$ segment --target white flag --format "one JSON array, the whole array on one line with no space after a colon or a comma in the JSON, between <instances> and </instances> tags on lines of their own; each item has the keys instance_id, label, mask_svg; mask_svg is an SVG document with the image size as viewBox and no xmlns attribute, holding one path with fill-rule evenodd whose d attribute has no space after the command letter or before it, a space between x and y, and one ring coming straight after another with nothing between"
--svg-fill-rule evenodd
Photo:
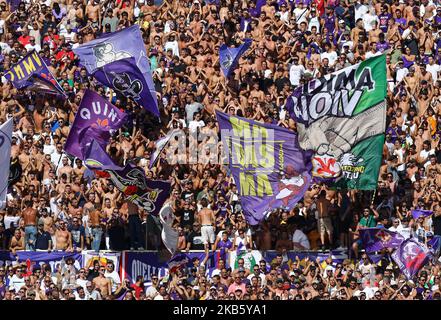
<instances>
[{"instance_id":1,"label":"white flag","mask_svg":"<svg viewBox=\"0 0 441 320\"><path fill-rule=\"evenodd\" d=\"M8 186L8 181L10 168L11 146L11 141L13 129L13 122L12 118L3 123L0 127L0 181L0 208L4 208L6 205L6 198Z\"/></svg>"},{"instance_id":2,"label":"white flag","mask_svg":"<svg viewBox=\"0 0 441 320\"><path fill-rule=\"evenodd\" d=\"M174 254L177 248L178 232L174 229L172 227L173 222L175 218L173 211L171 207L171 202L163 206L159 213L159 217L163 228L161 235L161 237L165 246L171 254Z\"/></svg>"}]
</instances>

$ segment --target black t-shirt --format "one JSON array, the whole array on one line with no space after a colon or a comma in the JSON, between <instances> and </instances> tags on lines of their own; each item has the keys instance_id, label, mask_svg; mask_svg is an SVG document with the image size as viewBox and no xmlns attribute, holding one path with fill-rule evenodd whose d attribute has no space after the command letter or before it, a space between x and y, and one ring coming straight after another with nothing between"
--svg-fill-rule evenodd
<instances>
[{"instance_id":1,"label":"black t-shirt","mask_svg":"<svg viewBox=\"0 0 441 320\"><path fill-rule=\"evenodd\" d=\"M72 238L72 243L74 247L80 247L81 245L81 237L82 235L84 240L85 236L85 228L81 225L77 227L72 226L69 230L71 232Z\"/></svg>"},{"instance_id":2,"label":"black t-shirt","mask_svg":"<svg viewBox=\"0 0 441 320\"><path fill-rule=\"evenodd\" d=\"M204 250L204 245L202 239L201 233L200 232L196 232L192 231L188 234L186 241L187 239L187 242L191 243L190 250Z\"/></svg>"},{"instance_id":3,"label":"black t-shirt","mask_svg":"<svg viewBox=\"0 0 441 320\"><path fill-rule=\"evenodd\" d=\"M182 209L179 212L180 217L181 215L181 226L183 227L186 225L192 226L194 221L194 215L195 211L191 209Z\"/></svg>"},{"instance_id":4,"label":"black t-shirt","mask_svg":"<svg viewBox=\"0 0 441 320\"><path fill-rule=\"evenodd\" d=\"M48 232L44 231L42 233L38 232L36 238L35 248L41 250L48 250L49 248L49 241L51 241L51 236Z\"/></svg>"}]
</instances>

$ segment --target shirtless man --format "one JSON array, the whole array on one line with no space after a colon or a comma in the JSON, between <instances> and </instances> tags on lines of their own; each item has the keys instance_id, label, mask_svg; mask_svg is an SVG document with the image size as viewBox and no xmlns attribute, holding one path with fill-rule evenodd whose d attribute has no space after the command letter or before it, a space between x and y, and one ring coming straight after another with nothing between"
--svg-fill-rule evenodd
<instances>
[{"instance_id":1,"label":"shirtless man","mask_svg":"<svg viewBox=\"0 0 441 320\"><path fill-rule=\"evenodd\" d=\"M60 221L59 224L60 228L56 230L55 234L56 242L55 246L56 250L62 250L71 251L72 249L72 240L70 232L67 229L66 223L64 221Z\"/></svg>"},{"instance_id":2,"label":"shirtless man","mask_svg":"<svg viewBox=\"0 0 441 320\"><path fill-rule=\"evenodd\" d=\"M87 203L88 207L90 227L91 232L92 242L91 246L94 251L98 252L100 248L101 240L103 232L103 229L101 225L101 219L106 218L106 214L97 208L98 204L94 203L95 195L94 193L89 196L89 202Z\"/></svg>"},{"instance_id":3,"label":"shirtless man","mask_svg":"<svg viewBox=\"0 0 441 320\"><path fill-rule=\"evenodd\" d=\"M76 166L73 170L73 175L79 177L83 177L85 170L86 172L86 168L83 164L82 160L80 159L76 159L75 162Z\"/></svg>"},{"instance_id":4,"label":"shirtless man","mask_svg":"<svg viewBox=\"0 0 441 320\"><path fill-rule=\"evenodd\" d=\"M26 250L35 251L35 244L37 232L37 210L33 208L33 204L31 200L26 200L24 204L25 208L22 214L24 222L25 228L25 239Z\"/></svg>"},{"instance_id":5,"label":"shirtless man","mask_svg":"<svg viewBox=\"0 0 441 320\"><path fill-rule=\"evenodd\" d=\"M71 181L72 173L73 175L73 170L72 166L68 163L68 158L65 156L63 156L62 160L62 164L58 169L57 176L61 176L62 174L66 174L68 181Z\"/></svg>"},{"instance_id":6,"label":"shirtless man","mask_svg":"<svg viewBox=\"0 0 441 320\"><path fill-rule=\"evenodd\" d=\"M54 222L52 217L48 215L48 212L46 208L43 208L41 211L42 216L41 216L40 220L43 222L44 226L44 231L47 232L51 233L52 231L52 227Z\"/></svg>"},{"instance_id":7,"label":"shirtless man","mask_svg":"<svg viewBox=\"0 0 441 320\"><path fill-rule=\"evenodd\" d=\"M9 249L11 252L11 253L15 255L17 250L25 250L24 239L22 236L20 229L16 229L14 233L14 235L11 239L11 241Z\"/></svg>"},{"instance_id":8,"label":"shirtless man","mask_svg":"<svg viewBox=\"0 0 441 320\"><path fill-rule=\"evenodd\" d=\"M326 194L327 196L326 190L321 190L319 194L316 202L318 213L319 218L318 222L318 226L320 234L321 241L323 248L325 245L325 233L329 234L328 235L329 245L332 247L333 240L332 235L333 229L329 211L330 211L331 203L327 198L326 200Z\"/></svg>"},{"instance_id":9,"label":"shirtless man","mask_svg":"<svg viewBox=\"0 0 441 320\"><path fill-rule=\"evenodd\" d=\"M101 266L99 270L99 275L93 279L93 283L95 287L100 289L100 292L103 298L106 298L111 292L111 281L110 279L105 277L104 275L106 270L104 266Z\"/></svg>"},{"instance_id":10,"label":"shirtless man","mask_svg":"<svg viewBox=\"0 0 441 320\"><path fill-rule=\"evenodd\" d=\"M215 237L214 229L216 218L213 210L207 208L208 202L206 198L203 198L200 203L202 207L201 211L199 211L198 216L198 221L201 226L201 233L205 248L209 247L208 246L208 242L210 243L213 251L214 251L214 247Z\"/></svg>"},{"instance_id":11,"label":"shirtless man","mask_svg":"<svg viewBox=\"0 0 441 320\"><path fill-rule=\"evenodd\" d=\"M100 7L99 0L90 0L86 7L85 13L89 21L91 21L93 26L101 26L101 12Z\"/></svg>"},{"instance_id":12,"label":"shirtless man","mask_svg":"<svg viewBox=\"0 0 441 320\"><path fill-rule=\"evenodd\" d=\"M79 207L79 202L77 198L73 198L71 201L71 202L68 207L69 213L72 217L76 217L79 219L83 218L82 217L83 208L81 207Z\"/></svg>"}]
</instances>

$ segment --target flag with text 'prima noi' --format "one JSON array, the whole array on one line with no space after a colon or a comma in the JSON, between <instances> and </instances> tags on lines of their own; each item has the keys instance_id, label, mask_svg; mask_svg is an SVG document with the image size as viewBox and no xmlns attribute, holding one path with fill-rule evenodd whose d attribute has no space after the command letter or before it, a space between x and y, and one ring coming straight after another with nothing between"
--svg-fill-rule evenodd
<instances>
[{"instance_id":1,"label":"flag with text 'prima noi'","mask_svg":"<svg viewBox=\"0 0 441 320\"><path fill-rule=\"evenodd\" d=\"M18 89L26 89L38 92L61 95L65 96L64 90L62 88L49 70L44 61L35 50L32 50L16 64L11 67L4 75L7 80L11 82Z\"/></svg>"},{"instance_id":2,"label":"flag with text 'prima noi'","mask_svg":"<svg viewBox=\"0 0 441 320\"><path fill-rule=\"evenodd\" d=\"M301 199L308 188L311 180L310 170L311 170L310 156L299 147L296 134L284 128L270 124L264 124L244 118L229 115L217 111L216 115L220 126L222 141L233 177L241 195L241 204L247 220L251 225L255 225L265 218L265 215L274 209L282 207L290 209Z\"/></svg>"},{"instance_id":3,"label":"flag with text 'prima noi'","mask_svg":"<svg viewBox=\"0 0 441 320\"><path fill-rule=\"evenodd\" d=\"M136 64L135 58L131 57L122 59L109 63L98 69L93 75L99 82L128 98L133 100L155 115L159 117L160 113L156 103L144 78L140 70Z\"/></svg>"},{"instance_id":4,"label":"flag with text 'prima noi'","mask_svg":"<svg viewBox=\"0 0 441 320\"><path fill-rule=\"evenodd\" d=\"M133 25L133 26L111 33L102 36L78 47L72 50L79 56L81 65L85 67L90 74L94 74L98 69L122 59L130 58L134 58L134 62L143 76L148 88L153 105L142 105L149 110L158 110L158 107L155 88L151 72L150 65L139 25ZM152 112L155 114L159 113Z\"/></svg>"},{"instance_id":5,"label":"flag with text 'prima noi'","mask_svg":"<svg viewBox=\"0 0 441 320\"><path fill-rule=\"evenodd\" d=\"M0 209L3 209L6 204L6 199L8 187L8 181L10 165L11 151L11 143L13 128L13 119L11 118L4 123L0 126L0 169Z\"/></svg>"},{"instance_id":6,"label":"flag with text 'prima noi'","mask_svg":"<svg viewBox=\"0 0 441 320\"><path fill-rule=\"evenodd\" d=\"M382 151L386 121L386 102L387 84L385 71L386 67L386 55L380 55L366 60L362 62L317 79L312 80L296 88L291 96L287 99L286 106L291 118L296 120L300 146L304 150L312 150L314 154L312 160L314 176L323 179L339 179L332 185L337 188L346 189L374 190L377 186L378 175L382 157Z\"/></svg>"},{"instance_id":7,"label":"flag with text 'prima noi'","mask_svg":"<svg viewBox=\"0 0 441 320\"><path fill-rule=\"evenodd\" d=\"M103 149L107 146L112 131L118 130L123 125L128 115L121 111L107 100L91 90L86 90L83 97L73 123L64 147L66 152L83 160L86 152L90 145L94 140L100 144Z\"/></svg>"},{"instance_id":8,"label":"flag with text 'prima noi'","mask_svg":"<svg viewBox=\"0 0 441 320\"><path fill-rule=\"evenodd\" d=\"M367 252L371 252L380 251L384 249L394 248L398 248L405 239L402 235L396 232L390 231L384 228L364 228L359 230L361 239L363 243L363 246Z\"/></svg>"},{"instance_id":9,"label":"flag with text 'prima noi'","mask_svg":"<svg viewBox=\"0 0 441 320\"><path fill-rule=\"evenodd\" d=\"M252 43L252 39L244 39L244 43L235 48L233 47L229 47L228 48L226 44L222 44L219 49L219 60L221 69L225 77L228 79L237 66L240 58L248 49Z\"/></svg>"},{"instance_id":10,"label":"flag with text 'prima noi'","mask_svg":"<svg viewBox=\"0 0 441 320\"><path fill-rule=\"evenodd\" d=\"M402 243L398 249L394 251L391 255L392 258L406 277L409 279L412 279L424 265L428 262L431 255L428 249L422 244L411 238Z\"/></svg>"},{"instance_id":11,"label":"flag with text 'prima noi'","mask_svg":"<svg viewBox=\"0 0 441 320\"><path fill-rule=\"evenodd\" d=\"M433 211L429 210L417 209L413 209L415 210L411 210L412 217L416 220L417 219L421 217L425 218L428 217L433 214Z\"/></svg>"}]
</instances>

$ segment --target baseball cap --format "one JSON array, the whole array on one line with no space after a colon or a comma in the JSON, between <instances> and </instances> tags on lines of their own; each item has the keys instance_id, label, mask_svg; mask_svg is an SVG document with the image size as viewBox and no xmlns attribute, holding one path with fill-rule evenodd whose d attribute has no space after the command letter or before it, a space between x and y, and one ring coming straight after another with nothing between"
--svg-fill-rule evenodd
<instances>
[{"instance_id":1,"label":"baseball cap","mask_svg":"<svg viewBox=\"0 0 441 320\"><path fill-rule=\"evenodd\" d=\"M199 286L194 286L193 289L194 290L200 291L200 290Z\"/></svg>"},{"instance_id":2,"label":"baseball cap","mask_svg":"<svg viewBox=\"0 0 441 320\"><path fill-rule=\"evenodd\" d=\"M342 19L341 18L338 22L338 23L342 24L340 23L344 23L346 22Z\"/></svg>"},{"instance_id":3,"label":"baseball cap","mask_svg":"<svg viewBox=\"0 0 441 320\"><path fill-rule=\"evenodd\" d=\"M216 290L218 289L214 286L212 286L211 285L210 290L214 290L212 289Z\"/></svg>"}]
</instances>

